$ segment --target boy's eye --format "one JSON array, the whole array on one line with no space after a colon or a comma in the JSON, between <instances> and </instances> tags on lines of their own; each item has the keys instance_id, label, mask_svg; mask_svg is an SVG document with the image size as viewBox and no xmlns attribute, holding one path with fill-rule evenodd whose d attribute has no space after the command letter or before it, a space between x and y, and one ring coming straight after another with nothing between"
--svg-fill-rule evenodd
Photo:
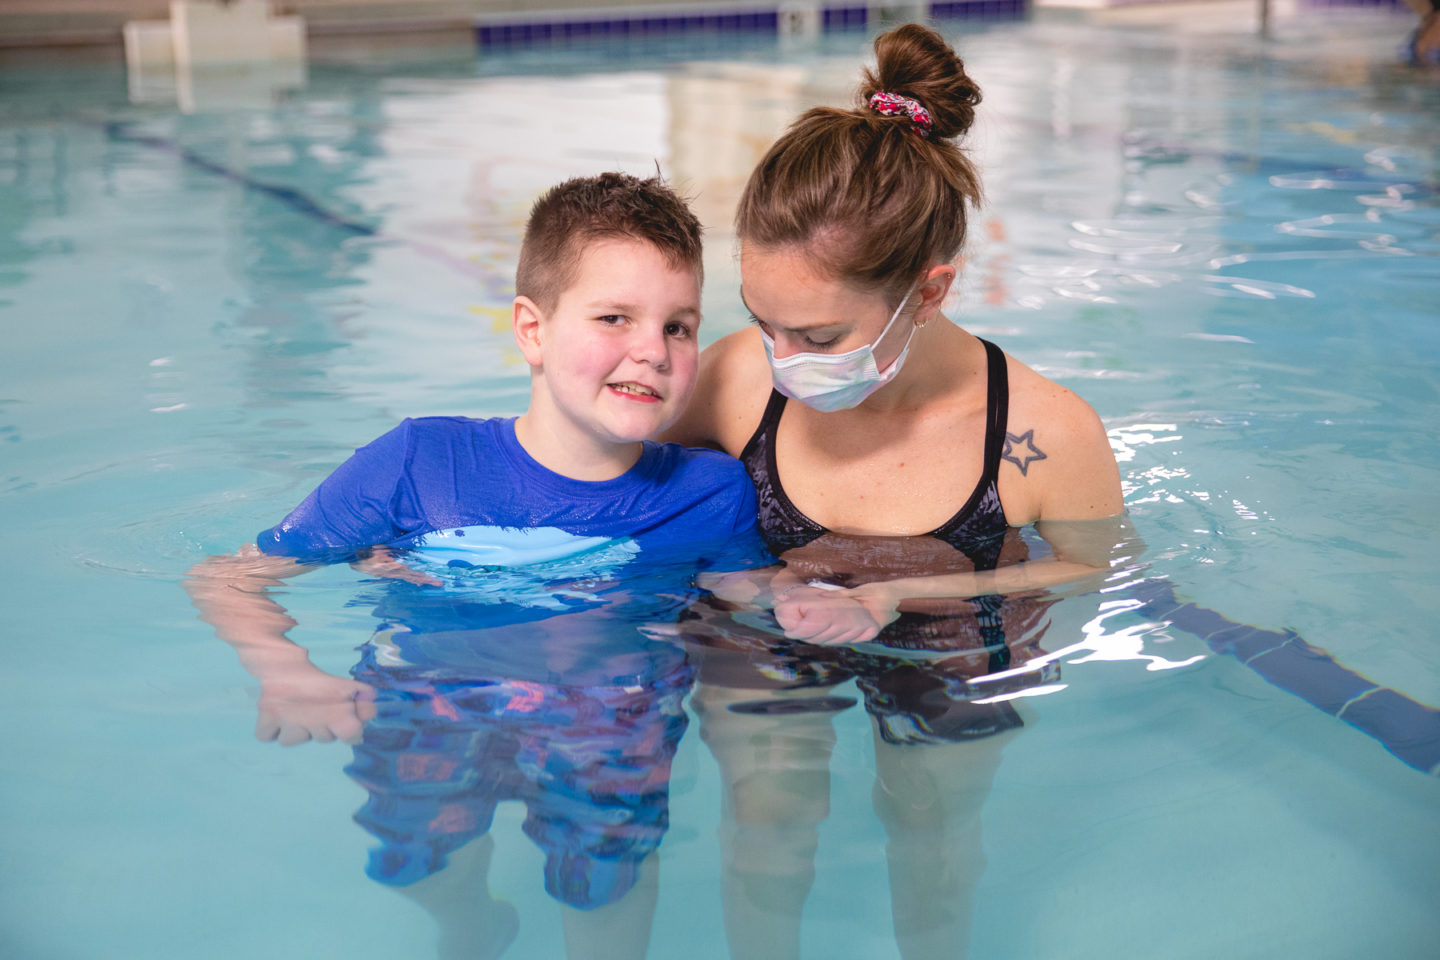
<instances>
[{"instance_id":1,"label":"boy's eye","mask_svg":"<svg viewBox=\"0 0 1440 960\"><path fill-rule=\"evenodd\" d=\"M684 323L677 321L671 321L665 325L664 331L667 336L679 338L688 338L692 332L690 328Z\"/></svg>"},{"instance_id":2,"label":"boy's eye","mask_svg":"<svg viewBox=\"0 0 1440 960\"><path fill-rule=\"evenodd\" d=\"M624 321L625 317L622 315L603 315L596 318L599 322L609 325L615 325Z\"/></svg>"}]
</instances>

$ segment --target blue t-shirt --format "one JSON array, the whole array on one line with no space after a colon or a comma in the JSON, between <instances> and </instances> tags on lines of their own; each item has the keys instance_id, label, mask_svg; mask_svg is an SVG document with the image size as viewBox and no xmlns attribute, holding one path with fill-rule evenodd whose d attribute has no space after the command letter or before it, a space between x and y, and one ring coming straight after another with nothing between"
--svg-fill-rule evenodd
<instances>
[{"instance_id":1,"label":"blue t-shirt","mask_svg":"<svg viewBox=\"0 0 1440 960\"><path fill-rule=\"evenodd\" d=\"M513 420L439 417L408 420L352 455L281 522L256 538L262 551L310 562L344 562L370 546L386 545L401 551L404 561L440 580L438 588L389 579L372 584L353 602L370 607L381 624L366 651L376 666L421 679L498 677L579 685L624 682L672 671L682 654L674 644L649 639L635 627L647 623L674 623L697 594L693 576L700 569L742 569L773 562L758 533L754 489L741 463L716 451L646 442L638 462L619 478L596 482L573 480L548 470L528 455L516 440Z\"/></svg>"},{"instance_id":2,"label":"blue t-shirt","mask_svg":"<svg viewBox=\"0 0 1440 960\"><path fill-rule=\"evenodd\" d=\"M551 561L594 551L613 560L642 551L665 551L703 543L728 544L734 552L757 558L756 497L742 464L716 451L646 441L638 462L625 474L607 481L581 481L562 476L540 465L518 444L512 418L433 417L408 420L361 449L332 473L279 524L259 534L256 544L267 554L290 556L306 562L340 562L373 545L405 550L419 560L447 566L516 566Z\"/></svg>"}]
</instances>

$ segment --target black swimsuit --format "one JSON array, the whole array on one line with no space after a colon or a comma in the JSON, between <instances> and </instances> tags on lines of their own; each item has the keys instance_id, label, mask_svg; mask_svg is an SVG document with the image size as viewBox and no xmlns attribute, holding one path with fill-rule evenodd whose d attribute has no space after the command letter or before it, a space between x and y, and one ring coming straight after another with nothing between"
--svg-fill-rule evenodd
<instances>
[{"instance_id":1,"label":"black swimsuit","mask_svg":"<svg viewBox=\"0 0 1440 960\"><path fill-rule=\"evenodd\" d=\"M971 679L1003 671L1041 654L1038 642L1047 624L1048 599L992 595L970 598L942 598L906 601L905 611L874 640L895 652L889 655L842 647L821 647L768 636L762 648L729 631L713 645L745 654L748 667L724 658L707 658L701 669L702 681L733 687L770 688L829 687L854 676L885 739L891 742L956 741L991 735L1022 723L1008 703L974 703L1003 692L993 681L972 686ZM927 534L906 537L846 535L827 530L803 514L785 494L776 466L776 432L788 398L773 390L760 423L740 455L756 487L761 531L770 549L803 579L849 586L904 577L980 571L1029 559L1029 550L1018 529L1007 524L996 486L1005 442L1009 395L1005 356L998 347L982 339L987 355L987 414L982 475L968 499L948 521ZM1028 674L1021 682L1032 685L1039 678Z\"/></svg>"},{"instance_id":2,"label":"black swimsuit","mask_svg":"<svg viewBox=\"0 0 1440 960\"><path fill-rule=\"evenodd\" d=\"M984 464L980 479L967 501L951 519L924 536L942 540L964 553L978 570L993 569L1000 557L997 545L1009 529L997 490L998 471L1005 443L1008 414L1008 377L1004 353L991 342L981 340L987 355L987 408ZM776 467L776 433L788 398L773 389L761 422L740 455L756 487L761 531L776 556L830 533L795 507L781 486Z\"/></svg>"}]
</instances>

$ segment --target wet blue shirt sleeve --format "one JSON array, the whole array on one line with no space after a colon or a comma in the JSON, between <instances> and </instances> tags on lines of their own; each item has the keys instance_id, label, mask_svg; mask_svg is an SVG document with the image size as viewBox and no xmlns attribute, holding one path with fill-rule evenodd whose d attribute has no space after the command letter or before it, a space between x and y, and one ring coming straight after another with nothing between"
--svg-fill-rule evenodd
<instances>
[{"instance_id":1,"label":"wet blue shirt sleeve","mask_svg":"<svg viewBox=\"0 0 1440 960\"><path fill-rule=\"evenodd\" d=\"M359 551L375 545L389 543L418 529L424 522L407 474L412 444L412 422L408 420L355 452L278 524L258 535L257 546L267 554L289 556L307 562L337 562L350 559Z\"/></svg>"}]
</instances>

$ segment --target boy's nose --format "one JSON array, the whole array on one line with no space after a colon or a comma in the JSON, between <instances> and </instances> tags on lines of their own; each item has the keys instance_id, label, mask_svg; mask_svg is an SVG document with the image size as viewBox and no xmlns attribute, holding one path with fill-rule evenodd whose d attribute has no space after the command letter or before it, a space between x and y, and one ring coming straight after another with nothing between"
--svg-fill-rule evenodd
<instances>
[{"instance_id":1,"label":"boy's nose","mask_svg":"<svg viewBox=\"0 0 1440 960\"><path fill-rule=\"evenodd\" d=\"M633 360L649 364L657 368L663 368L668 365L669 355L669 346L662 329L658 331L639 331L631 343L631 356Z\"/></svg>"}]
</instances>

